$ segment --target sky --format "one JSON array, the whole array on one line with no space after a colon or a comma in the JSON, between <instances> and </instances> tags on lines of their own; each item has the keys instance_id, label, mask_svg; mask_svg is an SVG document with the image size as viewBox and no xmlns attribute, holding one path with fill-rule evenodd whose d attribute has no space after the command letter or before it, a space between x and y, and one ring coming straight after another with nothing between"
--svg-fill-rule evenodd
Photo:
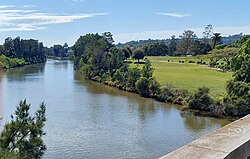
<instances>
[{"instance_id":1,"label":"sky","mask_svg":"<svg viewBox=\"0 0 250 159\"><path fill-rule=\"evenodd\" d=\"M66 41L71 46L82 35L89 33L102 33L108 31L112 33L114 37L115 43L121 42L122 43L133 40L160 39L170 38L172 34L178 36L182 34L184 30L192 30L200 37L202 37L202 33L208 24L213 24L213 32L219 32L224 36L242 33L246 34L250 33L250 16L249 12L250 0L242 0L238 1L234 0L147 0L0 0L0 43L3 43L6 37L10 37L14 38L18 36L24 39L36 39L42 42L47 46L51 46L55 44L59 44L63 45Z\"/></svg>"}]
</instances>

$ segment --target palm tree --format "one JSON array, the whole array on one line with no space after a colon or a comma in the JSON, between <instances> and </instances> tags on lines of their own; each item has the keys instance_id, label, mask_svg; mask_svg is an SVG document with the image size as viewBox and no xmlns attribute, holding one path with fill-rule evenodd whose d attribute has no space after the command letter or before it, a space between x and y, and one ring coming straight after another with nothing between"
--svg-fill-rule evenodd
<instances>
[{"instance_id":1,"label":"palm tree","mask_svg":"<svg viewBox=\"0 0 250 159\"><path fill-rule=\"evenodd\" d=\"M221 42L222 38L220 35L222 33L212 33L215 35L212 37L213 47L214 50L215 46Z\"/></svg>"}]
</instances>

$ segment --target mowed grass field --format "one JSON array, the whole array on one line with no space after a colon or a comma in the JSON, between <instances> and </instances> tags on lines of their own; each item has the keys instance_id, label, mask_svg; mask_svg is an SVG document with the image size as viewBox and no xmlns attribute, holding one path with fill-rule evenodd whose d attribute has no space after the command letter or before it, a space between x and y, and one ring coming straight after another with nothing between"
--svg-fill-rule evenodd
<instances>
[{"instance_id":1,"label":"mowed grass field","mask_svg":"<svg viewBox=\"0 0 250 159\"><path fill-rule=\"evenodd\" d=\"M191 64L187 62L190 60L195 60L195 57L160 57L158 56L154 57L150 56L152 57L147 57L152 63L153 67L155 68L154 75L159 83L163 86L168 84L172 84L178 88L186 89L190 91L193 91L200 87L205 86L210 88L210 95L216 98L221 98L226 92L226 81L228 81L232 76L232 72L223 72L211 69L205 66L203 66L196 64ZM179 63L179 61L185 61L185 63ZM170 62L167 61L170 60Z\"/></svg>"}]
</instances>

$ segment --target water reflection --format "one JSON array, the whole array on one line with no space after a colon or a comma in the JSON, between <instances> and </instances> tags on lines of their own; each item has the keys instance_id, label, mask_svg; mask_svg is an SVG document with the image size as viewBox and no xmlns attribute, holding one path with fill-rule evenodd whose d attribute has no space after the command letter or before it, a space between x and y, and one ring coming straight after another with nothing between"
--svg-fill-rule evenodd
<instances>
[{"instance_id":1,"label":"water reflection","mask_svg":"<svg viewBox=\"0 0 250 159\"><path fill-rule=\"evenodd\" d=\"M181 112L180 115L183 119L184 124L187 129L194 133L198 133L202 132L207 128L211 127L215 124L218 124L222 127L231 122L221 119L217 119L209 117L203 117L195 116L192 114L188 112ZM221 122L218 122L219 121Z\"/></svg>"},{"instance_id":2,"label":"water reflection","mask_svg":"<svg viewBox=\"0 0 250 159\"><path fill-rule=\"evenodd\" d=\"M41 77L42 76L44 72L45 64L36 64L38 65L34 65L31 67L29 66L18 68L13 69L6 71L5 75L8 81L11 82L17 81L20 82L25 82L27 80L32 81L40 79L37 77Z\"/></svg>"}]
</instances>

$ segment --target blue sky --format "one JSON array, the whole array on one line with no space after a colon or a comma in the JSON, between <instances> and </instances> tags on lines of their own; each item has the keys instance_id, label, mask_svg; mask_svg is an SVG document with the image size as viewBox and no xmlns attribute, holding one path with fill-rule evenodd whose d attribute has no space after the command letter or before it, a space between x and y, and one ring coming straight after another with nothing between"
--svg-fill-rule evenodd
<instances>
[{"instance_id":1,"label":"blue sky","mask_svg":"<svg viewBox=\"0 0 250 159\"><path fill-rule=\"evenodd\" d=\"M22 38L34 38L44 42L45 45L50 46L54 44L62 44L66 42L70 45L74 44L78 37L87 33L101 33L109 30L114 36L116 43L142 39L159 39L170 38L171 35L179 36L183 31L189 29L194 31L200 38L207 24L212 24L215 32L220 32L225 36L242 32L246 34L250 32L250 16L249 12L250 0L244 0L239 1L231 0L209 0L205 1L201 0L114 0L0 0L0 41L3 42L5 38L9 36L14 38L18 36Z\"/></svg>"}]
</instances>

